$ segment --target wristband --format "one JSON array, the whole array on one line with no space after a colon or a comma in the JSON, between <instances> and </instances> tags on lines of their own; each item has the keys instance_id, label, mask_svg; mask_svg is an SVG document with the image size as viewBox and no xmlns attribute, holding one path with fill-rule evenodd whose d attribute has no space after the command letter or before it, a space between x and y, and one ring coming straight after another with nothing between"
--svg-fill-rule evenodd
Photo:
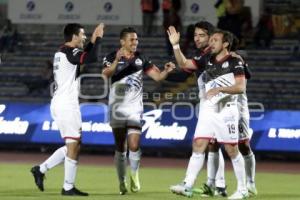
<instances>
[{"instance_id":1,"label":"wristband","mask_svg":"<svg viewBox=\"0 0 300 200\"><path fill-rule=\"evenodd\" d=\"M176 49L180 49L180 48L179 44L175 44L177 45L173 45L173 49L176 50Z\"/></svg>"}]
</instances>

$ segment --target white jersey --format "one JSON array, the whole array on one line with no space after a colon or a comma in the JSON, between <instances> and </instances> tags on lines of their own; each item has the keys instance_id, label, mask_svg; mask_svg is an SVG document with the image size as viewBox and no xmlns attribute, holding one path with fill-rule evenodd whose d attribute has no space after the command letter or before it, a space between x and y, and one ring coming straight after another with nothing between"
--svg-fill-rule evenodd
<instances>
[{"instance_id":1,"label":"white jersey","mask_svg":"<svg viewBox=\"0 0 300 200\"><path fill-rule=\"evenodd\" d=\"M53 101L58 101L62 104L78 104L78 79L77 81L76 76L78 69L79 65L75 64L73 64L68 60L67 55L65 52L56 52L54 58L54 69L53 67L55 86L55 90L53 98ZM79 51L78 49L73 49L74 54L75 53Z\"/></svg>"}]
</instances>

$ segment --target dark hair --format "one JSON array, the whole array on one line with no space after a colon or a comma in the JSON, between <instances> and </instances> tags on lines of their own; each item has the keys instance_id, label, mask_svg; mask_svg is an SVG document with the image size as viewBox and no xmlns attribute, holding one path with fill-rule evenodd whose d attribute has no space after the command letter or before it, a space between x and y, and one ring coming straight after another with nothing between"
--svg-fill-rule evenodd
<instances>
[{"instance_id":1,"label":"dark hair","mask_svg":"<svg viewBox=\"0 0 300 200\"><path fill-rule=\"evenodd\" d=\"M231 50L233 43L233 34L231 32L222 30L221 29L217 29L211 34L222 34L223 36L222 41L224 42L222 43L228 42L229 44L227 48L229 50Z\"/></svg>"},{"instance_id":2,"label":"dark hair","mask_svg":"<svg viewBox=\"0 0 300 200\"><path fill-rule=\"evenodd\" d=\"M69 42L72 41L72 37L74 34L77 35L79 34L81 28L82 30L83 26L77 23L71 23L67 24L64 28L64 38L65 42Z\"/></svg>"},{"instance_id":3,"label":"dark hair","mask_svg":"<svg viewBox=\"0 0 300 200\"><path fill-rule=\"evenodd\" d=\"M206 31L208 35L212 35L213 31L214 33L215 28L212 24L206 21L199 21L201 22L197 22L195 25L195 28L198 28L206 30Z\"/></svg>"},{"instance_id":4,"label":"dark hair","mask_svg":"<svg viewBox=\"0 0 300 200\"><path fill-rule=\"evenodd\" d=\"M132 27L125 27L127 28L123 28L120 33L120 39L124 39L125 38L127 34L132 33L136 33L137 34L136 30Z\"/></svg>"}]
</instances>

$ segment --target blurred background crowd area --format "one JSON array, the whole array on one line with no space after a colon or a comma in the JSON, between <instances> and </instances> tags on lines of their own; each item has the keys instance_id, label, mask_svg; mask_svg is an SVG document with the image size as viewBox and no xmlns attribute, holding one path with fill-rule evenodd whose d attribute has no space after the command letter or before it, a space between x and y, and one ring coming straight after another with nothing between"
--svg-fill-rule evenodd
<instances>
[{"instance_id":1,"label":"blurred background crowd area","mask_svg":"<svg viewBox=\"0 0 300 200\"><path fill-rule=\"evenodd\" d=\"M153 63L161 67L166 62L174 59L170 45L167 40L165 32L166 27L173 25L181 32L181 48L188 57L194 56L195 50L193 43L193 28L192 24L198 21L214 19L213 24L220 28L233 32L240 40L239 51L245 58L253 74L253 78L249 81L247 90L249 101L262 103L266 109L300 109L300 81L299 77L300 71L300 37L299 33L300 25L300 1L294 0L262 0L252 1L252 6L247 6L247 1L239 0L212 0L208 2L214 11L209 18L200 13L206 9L200 4L205 1L195 1L187 5L189 1L177 0L134 0L135 4L134 17L138 16L141 23L127 24L110 24L109 20L118 15L114 15L110 18L99 14L99 22L104 21L107 25L102 48L102 56L119 47L119 30L125 26L133 26L138 30L140 38L139 50L145 53ZM63 42L62 31L64 23L49 23L18 20L15 16L22 15L21 7L25 4L29 13L27 17L34 16L31 9L38 8L38 1L0 0L0 21L1 25L0 36L0 51L1 55L0 76L0 102L49 102L50 98L53 78L52 73L52 59L55 52ZM198 103L196 79L193 75L188 76L177 70L169 79L160 83L156 83L146 77L144 83L144 101L149 102L161 103L165 101L178 101ZM101 78L88 76L92 74L101 74L101 60L99 64L86 65L81 74L86 76L81 78L81 101L107 102L107 94L102 98L98 98L107 87ZM108 1L103 1L104 10L110 12L118 1ZM66 14L71 10L78 1L73 0L65 4ZM86 27L89 36L96 23L90 24L81 23ZM80 22L75 15L62 14L61 17L73 16L76 22ZM169 93L173 94L172 98L165 98ZM192 17L184 14L190 10Z\"/></svg>"}]
</instances>

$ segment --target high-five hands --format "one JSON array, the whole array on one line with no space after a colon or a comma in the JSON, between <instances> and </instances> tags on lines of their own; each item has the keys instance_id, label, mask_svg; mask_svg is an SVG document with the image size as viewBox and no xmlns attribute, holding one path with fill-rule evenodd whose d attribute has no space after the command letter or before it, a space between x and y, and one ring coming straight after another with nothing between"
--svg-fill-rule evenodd
<instances>
[{"instance_id":1,"label":"high-five hands","mask_svg":"<svg viewBox=\"0 0 300 200\"><path fill-rule=\"evenodd\" d=\"M97 37L98 37L102 38L104 34L104 27L105 27L104 23L100 23L95 29L92 35L91 40L92 43L95 43Z\"/></svg>"},{"instance_id":2,"label":"high-five hands","mask_svg":"<svg viewBox=\"0 0 300 200\"><path fill-rule=\"evenodd\" d=\"M176 31L175 27L174 26L170 26L167 31L169 38L169 40L172 45L173 46L179 44L180 37L180 33Z\"/></svg>"}]
</instances>

